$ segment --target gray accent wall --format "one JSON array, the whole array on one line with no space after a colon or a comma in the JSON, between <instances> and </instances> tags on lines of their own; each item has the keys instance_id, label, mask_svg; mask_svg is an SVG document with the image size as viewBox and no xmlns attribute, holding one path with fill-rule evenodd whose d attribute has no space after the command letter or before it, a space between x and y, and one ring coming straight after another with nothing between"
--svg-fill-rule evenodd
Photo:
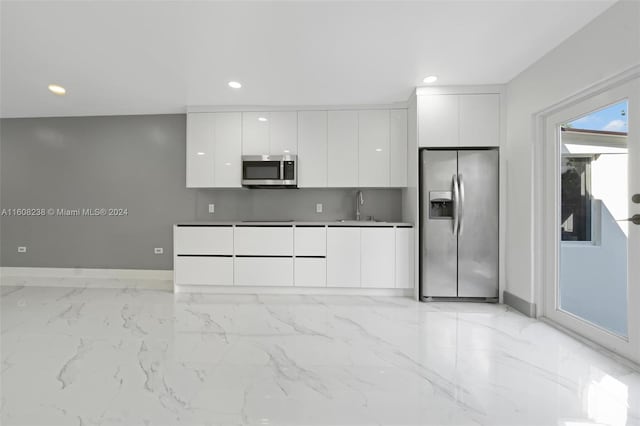
<instances>
[{"instance_id":1,"label":"gray accent wall","mask_svg":"<svg viewBox=\"0 0 640 426\"><path fill-rule=\"evenodd\" d=\"M1 254L0 265L7 267L55 267L143 269L172 269L172 225L177 222L200 220L323 220L352 219L355 215L355 189L250 190L246 189L189 189L185 187L186 115L166 115L3 119L0 123L0 209L59 209L108 208L127 209L127 216L0 216ZM381 220L398 221L402 220L401 193L399 189L364 190L365 202L361 214ZM164 255L154 255L153 247L164 247ZM324 213L315 213L316 203L323 203ZM215 214L208 214L208 203L215 203ZM17 246L27 246L27 253L18 253Z\"/></svg>"}]
</instances>

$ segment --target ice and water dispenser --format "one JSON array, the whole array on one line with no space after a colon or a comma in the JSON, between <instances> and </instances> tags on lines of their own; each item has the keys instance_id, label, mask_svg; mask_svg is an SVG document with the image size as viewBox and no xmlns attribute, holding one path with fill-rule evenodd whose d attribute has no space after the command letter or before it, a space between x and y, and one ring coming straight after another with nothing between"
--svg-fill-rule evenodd
<instances>
[{"instance_id":1,"label":"ice and water dispenser","mask_svg":"<svg viewBox=\"0 0 640 426\"><path fill-rule=\"evenodd\" d=\"M429 191L429 219L438 219L449 220L453 219L454 211L454 204L451 191Z\"/></svg>"}]
</instances>

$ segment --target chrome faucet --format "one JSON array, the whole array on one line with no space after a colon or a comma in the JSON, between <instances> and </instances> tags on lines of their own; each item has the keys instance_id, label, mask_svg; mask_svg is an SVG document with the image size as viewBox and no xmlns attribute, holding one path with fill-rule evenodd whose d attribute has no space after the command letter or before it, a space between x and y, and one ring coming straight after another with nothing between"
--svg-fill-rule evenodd
<instances>
[{"instance_id":1,"label":"chrome faucet","mask_svg":"<svg viewBox=\"0 0 640 426\"><path fill-rule=\"evenodd\" d=\"M356 194L356 220L359 221L361 220L361 214L360 207L365 204L364 203L364 199L362 191L358 190Z\"/></svg>"}]
</instances>

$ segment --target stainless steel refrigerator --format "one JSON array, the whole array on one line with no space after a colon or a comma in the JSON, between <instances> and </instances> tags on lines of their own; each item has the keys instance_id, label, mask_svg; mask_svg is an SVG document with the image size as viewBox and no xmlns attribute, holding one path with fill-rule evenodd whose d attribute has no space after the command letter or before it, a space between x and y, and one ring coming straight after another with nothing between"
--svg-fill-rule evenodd
<instances>
[{"instance_id":1,"label":"stainless steel refrigerator","mask_svg":"<svg viewBox=\"0 0 640 426\"><path fill-rule=\"evenodd\" d=\"M422 149L420 153L420 295L422 300L431 300L439 298L478 298L494 300L498 297L499 216L499 153L494 149L444 150Z\"/></svg>"}]
</instances>

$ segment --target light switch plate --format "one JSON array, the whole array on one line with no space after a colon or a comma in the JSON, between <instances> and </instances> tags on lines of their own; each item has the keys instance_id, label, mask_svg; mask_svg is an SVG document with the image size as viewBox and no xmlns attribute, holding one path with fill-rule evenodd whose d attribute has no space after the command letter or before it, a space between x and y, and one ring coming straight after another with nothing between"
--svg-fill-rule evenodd
<instances>
[{"instance_id":1,"label":"light switch plate","mask_svg":"<svg viewBox=\"0 0 640 426\"><path fill-rule=\"evenodd\" d=\"M322 213L323 211L323 204L321 203L317 203L316 206L316 213Z\"/></svg>"},{"instance_id":2,"label":"light switch plate","mask_svg":"<svg viewBox=\"0 0 640 426\"><path fill-rule=\"evenodd\" d=\"M163 252L164 252L162 247L157 247L155 248L154 249L154 254L163 254Z\"/></svg>"},{"instance_id":3,"label":"light switch plate","mask_svg":"<svg viewBox=\"0 0 640 426\"><path fill-rule=\"evenodd\" d=\"M215 211L215 204L210 204L209 203L208 208L209 213L214 213Z\"/></svg>"}]
</instances>

